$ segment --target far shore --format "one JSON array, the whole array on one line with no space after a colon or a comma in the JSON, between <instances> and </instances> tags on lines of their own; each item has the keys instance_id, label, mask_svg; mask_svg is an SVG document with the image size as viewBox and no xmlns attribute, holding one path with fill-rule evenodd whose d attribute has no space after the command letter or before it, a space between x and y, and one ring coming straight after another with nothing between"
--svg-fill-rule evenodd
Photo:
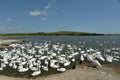
<instances>
[{"instance_id":1,"label":"far shore","mask_svg":"<svg viewBox=\"0 0 120 80\"><path fill-rule=\"evenodd\" d=\"M96 35L100 36L98 35L103 35L105 34L93 33L87 32L83 32L69 31L59 31L55 32L42 32L28 33L6 33L0 34L0 36L98 36Z\"/></svg>"}]
</instances>

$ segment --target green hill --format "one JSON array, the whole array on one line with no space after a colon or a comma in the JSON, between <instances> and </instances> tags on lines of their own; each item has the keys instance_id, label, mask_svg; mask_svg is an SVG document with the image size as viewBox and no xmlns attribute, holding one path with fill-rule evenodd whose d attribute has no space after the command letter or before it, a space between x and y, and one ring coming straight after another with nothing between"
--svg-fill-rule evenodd
<instances>
[{"instance_id":1,"label":"green hill","mask_svg":"<svg viewBox=\"0 0 120 80\"><path fill-rule=\"evenodd\" d=\"M4 34L0 34L0 36L40 36L38 35L43 36L56 35L65 35L78 36L82 36L95 35L105 35L103 34L91 33L85 32L81 32L67 31L58 31L56 32L44 32L30 33L12 33Z\"/></svg>"}]
</instances>

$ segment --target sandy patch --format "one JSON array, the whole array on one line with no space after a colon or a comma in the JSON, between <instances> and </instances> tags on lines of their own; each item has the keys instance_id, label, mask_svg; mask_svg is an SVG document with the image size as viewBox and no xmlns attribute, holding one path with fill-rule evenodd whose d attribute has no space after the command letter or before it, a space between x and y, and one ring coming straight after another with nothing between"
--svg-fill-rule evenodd
<instances>
[{"instance_id":1,"label":"sandy patch","mask_svg":"<svg viewBox=\"0 0 120 80\"><path fill-rule=\"evenodd\" d=\"M117 67L112 65L105 65L107 64L103 65L103 67L98 69L99 68L88 67L84 65L77 65L75 69L71 69L66 71L66 72L58 74L55 74L47 76L34 78L28 79L30 78L23 78L17 77L19 78L4 76L5 75L0 75L0 80L120 80L120 69L118 65Z\"/></svg>"}]
</instances>

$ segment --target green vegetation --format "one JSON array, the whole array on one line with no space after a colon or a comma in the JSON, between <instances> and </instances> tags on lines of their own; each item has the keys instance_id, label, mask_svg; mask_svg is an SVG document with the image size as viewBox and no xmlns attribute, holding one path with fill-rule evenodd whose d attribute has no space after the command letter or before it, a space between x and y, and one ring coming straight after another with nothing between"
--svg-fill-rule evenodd
<instances>
[{"instance_id":1,"label":"green vegetation","mask_svg":"<svg viewBox=\"0 0 120 80\"><path fill-rule=\"evenodd\" d=\"M58 35L65 35L78 36L83 36L96 35L104 35L104 34L90 33L85 32L81 32L67 31L59 31L57 32L45 32L31 33L14 33L4 34L0 34L0 36L45 36Z\"/></svg>"}]
</instances>

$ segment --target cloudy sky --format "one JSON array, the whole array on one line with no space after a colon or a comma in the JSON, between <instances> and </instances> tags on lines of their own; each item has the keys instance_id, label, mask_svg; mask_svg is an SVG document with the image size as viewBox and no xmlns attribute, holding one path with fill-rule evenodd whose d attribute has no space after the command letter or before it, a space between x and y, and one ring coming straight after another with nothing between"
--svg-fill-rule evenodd
<instances>
[{"instance_id":1,"label":"cloudy sky","mask_svg":"<svg viewBox=\"0 0 120 80\"><path fill-rule=\"evenodd\" d=\"M106 33L120 33L120 1L118 0L0 0L0 33L10 33L33 32L43 32L62 31L78 31L87 32Z\"/></svg>"}]
</instances>

